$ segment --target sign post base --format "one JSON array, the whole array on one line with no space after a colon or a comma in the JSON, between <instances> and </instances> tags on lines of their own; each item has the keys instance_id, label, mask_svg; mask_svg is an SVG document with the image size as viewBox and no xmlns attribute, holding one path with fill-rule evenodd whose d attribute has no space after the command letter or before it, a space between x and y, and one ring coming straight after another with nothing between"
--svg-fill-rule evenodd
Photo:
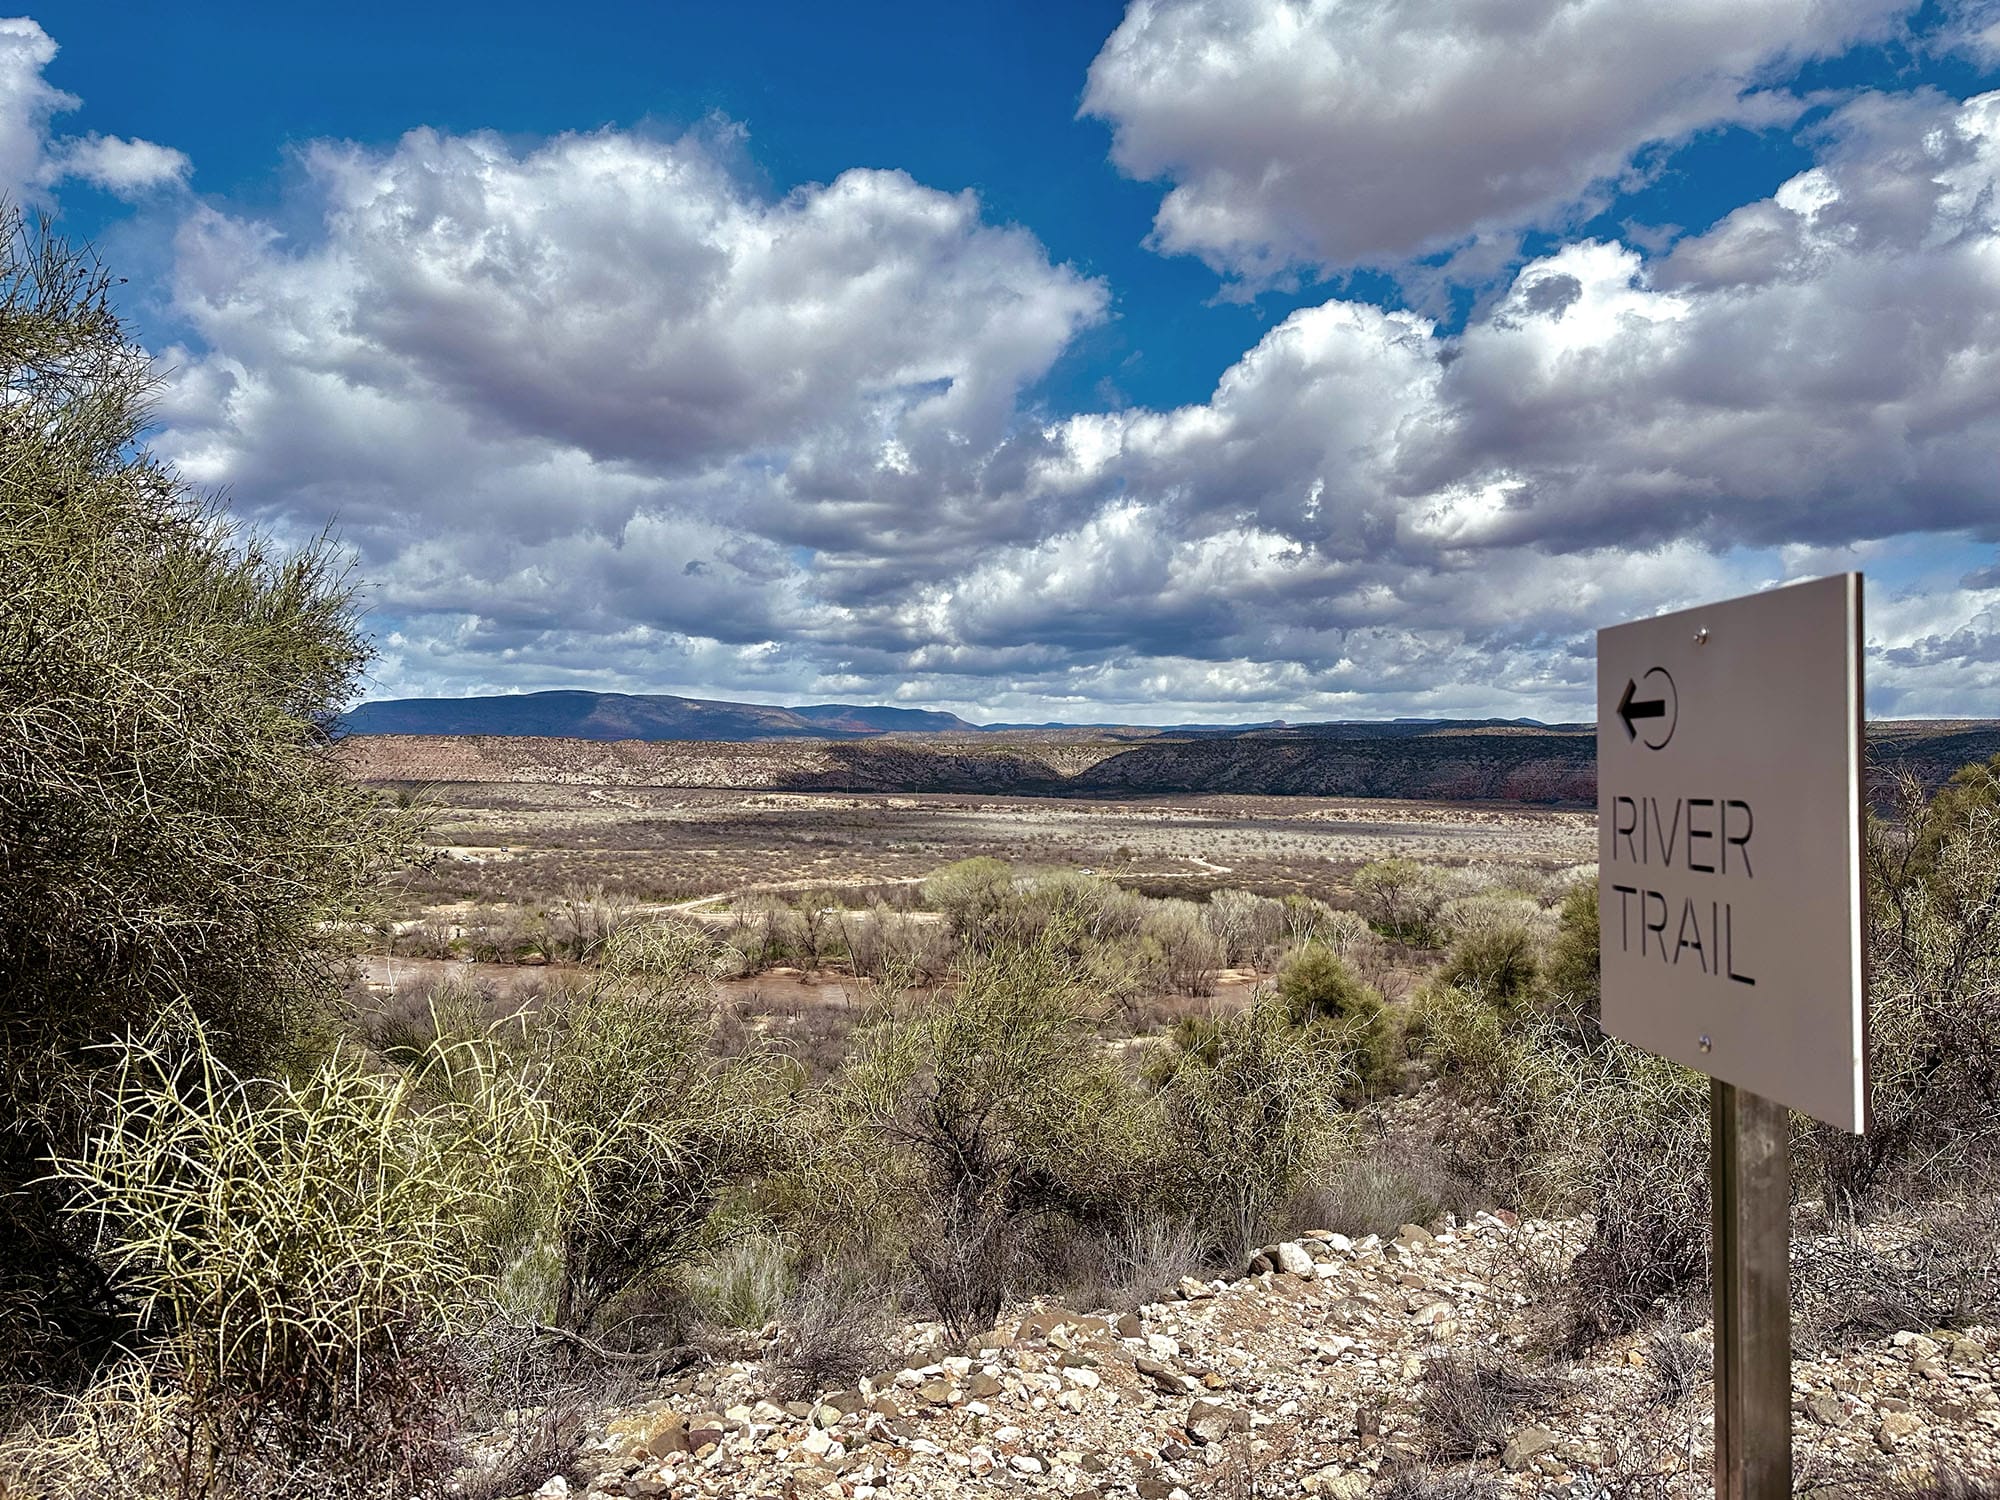
<instances>
[{"instance_id":1,"label":"sign post base","mask_svg":"<svg viewBox=\"0 0 2000 1500\"><path fill-rule=\"evenodd\" d=\"M1715 1493L1718 1500L1787 1500L1792 1491L1789 1273L1790 1111L1781 1104L1719 1080L1711 1080L1711 1167L1715 1374Z\"/></svg>"}]
</instances>

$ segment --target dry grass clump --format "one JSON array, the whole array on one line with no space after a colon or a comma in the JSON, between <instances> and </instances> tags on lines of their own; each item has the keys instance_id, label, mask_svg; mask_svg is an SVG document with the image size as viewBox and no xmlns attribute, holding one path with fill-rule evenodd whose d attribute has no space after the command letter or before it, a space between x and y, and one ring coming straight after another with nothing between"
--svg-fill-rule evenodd
<instances>
[{"instance_id":1,"label":"dry grass clump","mask_svg":"<svg viewBox=\"0 0 2000 1500\"><path fill-rule=\"evenodd\" d=\"M833 1273L822 1273L805 1279L776 1311L777 1336L767 1348L763 1373L774 1401L808 1400L834 1389L850 1386L865 1375L883 1368L891 1357L889 1332L895 1307L880 1289L865 1286Z\"/></svg>"},{"instance_id":2,"label":"dry grass clump","mask_svg":"<svg viewBox=\"0 0 2000 1500\"><path fill-rule=\"evenodd\" d=\"M1516 1361L1479 1353L1434 1355L1425 1365L1418 1405L1425 1448L1430 1457L1443 1460L1472 1460L1500 1450L1517 1427L1523 1409L1548 1407L1560 1390L1560 1383L1550 1375L1523 1370Z\"/></svg>"}]
</instances>

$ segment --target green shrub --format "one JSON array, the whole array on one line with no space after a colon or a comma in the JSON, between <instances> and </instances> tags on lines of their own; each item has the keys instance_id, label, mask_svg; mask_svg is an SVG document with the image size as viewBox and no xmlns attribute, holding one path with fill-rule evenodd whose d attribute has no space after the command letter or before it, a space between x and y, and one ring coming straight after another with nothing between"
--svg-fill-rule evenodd
<instances>
[{"instance_id":1,"label":"green shrub","mask_svg":"<svg viewBox=\"0 0 2000 1500\"><path fill-rule=\"evenodd\" d=\"M1357 1020L1372 1028L1380 1025L1382 1002L1380 994L1360 979L1346 962L1326 946L1315 942L1296 951L1281 965L1276 982L1277 994L1292 1025L1303 1025L1322 1019L1341 1021Z\"/></svg>"},{"instance_id":2,"label":"green shrub","mask_svg":"<svg viewBox=\"0 0 2000 1500\"><path fill-rule=\"evenodd\" d=\"M1165 1133L1174 1202L1204 1225L1218 1254L1237 1260L1262 1237L1276 1210L1329 1161L1347 1135L1339 1096L1357 1075L1358 1038L1342 1034L1340 1022L1298 1027L1281 1002L1265 996L1244 1011L1212 1019L1188 1018L1175 1029L1167 1049L1149 1061L1146 1075Z\"/></svg>"},{"instance_id":3,"label":"green shrub","mask_svg":"<svg viewBox=\"0 0 2000 1500\"><path fill-rule=\"evenodd\" d=\"M1543 986L1556 1006L1594 1022L1599 1013L1600 980L1600 940L1598 887L1594 878L1572 886L1561 903L1557 935L1540 969Z\"/></svg>"},{"instance_id":4,"label":"green shrub","mask_svg":"<svg viewBox=\"0 0 2000 1500\"><path fill-rule=\"evenodd\" d=\"M1511 1008L1527 997L1534 987L1538 971L1534 946L1525 928L1511 926L1498 926L1472 930L1454 942L1437 977L1440 983L1467 991L1498 1007Z\"/></svg>"},{"instance_id":5,"label":"green shrub","mask_svg":"<svg viewBox=\"0 0 2000 1500\"><path fill-rule=\"evenodd\" d=\"M1806 1165L1835 1211L1856 1212L1872 1191L1909 1176L1917 1187L1946 1188L1988 1170L2000 1137L2000 807L1995 807L1995 764L1966 767L1932 798L1911 780L1900 784L1894 820L1870 819L1865 844L1869 897L1870 1017L1870 1117L1867 1135L1855 1137L1825 1126L1812 1129Z\"/></svg>"},{"instance_id":6,"label":"green shrub","mask_svg":"<svg viewBox=\"0 0 2000 1500\"><path fill-rule=\"evenodd\" d=\"M922 885L923 899L932 909L942 913L954 938L962 942L981 943L987 938L990 925L1011 892L1013 881L1011 868L1003 861L984 856L953 863L929 877Z\"/></svg>"},{"instance_id":7,"label":"green shrub","mask_svg":"<svg viewBox=\"0 0 2000 1500\"><path fill-rule=\"evenodd\" d=\"M340 995L339 950L368 929L366 891L409 846L414 818L349 780L328 750L328 730L354 690L367 654L334 553L321 545L287 556L241 533L139 446L153 375L108 305L109 277L82 255L8 210L0 219L0 579L0 870L0 1244L0 1385L80 1371L118 1335L125 1308L43 1181L51 1152L74 1154L96 1119L105 1054L91 1050L189 1003L224 1062L247 1072L309 1069Z\"/></svg>"},{"instance_id":8,"label":"green shrub","mask_svg":"<svg viewBox=\"0 0 2000 1500\"><path fill-rule=\"evenodd\" d=\"M1057 1216L1079 1223L1109 1225L1145 1190L1157 1153L1129 1083L1097 1041L1098 1008L1079 966L1052 940L962 956L952 983L926 995L893 997L859 1040L850 1068L839 1083L838 1108L849 1133L850 1190L870 1193L869 1213L903 1225L905 1250L939 1315L961 1334L989 1325L1022 1273L1027 1231L1035 1221Z\"/></svg>"},{"instance_id":9,"label":"green shrub","mask_svg":"<svg viewBox=\"0 0 2000 1500\"><path fill-rule=\"evenodd\" d=\"M139 1323L152 1342L150 1383L170 1392L197 1492L234 1487L233 1474L270 1456L404 1488L441 1475L451 1459L444 1420L463 1377L452 1345L499 1269L510 1227L567 1167L546 1107L516 1086L493 1047L455 1041L433 1043L406 1074L377 1071L352 1051L333 1057L300 1082L239 1077L215 1056L200 1025L190 1017L115 1049L108 1115L78 1155L55 1164L76 1212L94 1225L109 1270L136 1299ZM130 1385L129 1369L106 1378Z\"/></svg>"},{"instance_id":10,"label":"green shrub","mask_svg":"<svg viewBox=\"0 0 2000 1500\"><path fill-rule=\"evenodd\" d=\"M791 1074L778 1060L760 1053L721 1058L713 1048L716 1020L711 987L723 955L698 929L677 923L625 928L606 945L595 983L554 994L545 1001L529 1035L526 1068L574 1167L550 1211L561 1270L550 1314L561 1327L582 1332L594 1326L615 1298L644 1295L680 1274L704 1246L712 1216L728 1191L782 1167L797 1149L797 1120L786 1104Z\"/></svg>"}]
</instances>

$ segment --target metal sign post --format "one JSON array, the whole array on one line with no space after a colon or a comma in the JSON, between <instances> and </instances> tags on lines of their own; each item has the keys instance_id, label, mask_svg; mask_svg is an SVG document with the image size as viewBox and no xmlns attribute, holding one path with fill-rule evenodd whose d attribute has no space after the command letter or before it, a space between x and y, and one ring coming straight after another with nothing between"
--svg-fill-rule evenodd
<instances>
[{"instance_id":1,"label":"metal sign post","mask_svg":"<svg viewBox=\"0 0 2000 1500\"><path fill-rule=\"evenodd\" d=\"M1710 1075L1717 1494L1723 1500L1781 1500L1790 1495L1789 1138L1792 1109L1858 1132L1866 1120L1866 1051L1862 930L1861 576L1848 573L1598 632L1598 733L1602 1026L1614 1036Z\"/></svg>"}]
</instances>

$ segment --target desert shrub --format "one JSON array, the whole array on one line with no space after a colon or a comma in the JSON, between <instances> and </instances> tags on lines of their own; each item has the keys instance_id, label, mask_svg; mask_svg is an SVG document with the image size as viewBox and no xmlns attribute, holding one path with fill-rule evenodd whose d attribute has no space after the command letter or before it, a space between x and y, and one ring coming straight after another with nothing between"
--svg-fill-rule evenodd
<instances>
[{"instance_id":1,"label":"desert shrub","mask_svg":"<svg viewBox=\"0 0 2000 1500\"><path fill-rule=\"evenodd\" d=\"M1215 1018L1189 1018L1176 1027L1166 1048L1149 1060L1146 1074L1167 1138L1173 1201L1203 1225L1217 1254L1236 1260L1261 1239L1276 1210L1329 1161L1347 1136L1339 1097L1358 1072L1359 1041L1350 1022L1296 1026L1282 1004L1266 994L1242 1012Z\"/></svg>"},{"instance_id":2,"label":"desert shrub","mask_svg":"<svg viewBox=\"0 0 2000 1500\"><path fill-rule=\"evenodd\" d=\"M637 920L633 903L627 898L607 893L602 883L587 886L570 885L542 912L540 937L546 945L546 956L553 960L564 959L579 963L590 961L616 934Z\"/></svg>"},{"instance_id":3,"label":"desert shrub","mask_svg":"<svg viewBox=\"0 0 2000 1500\"><path fill-rule=\"evenodd\" d=\"M144 352L127 339L107 299L110 278L87 257L9 209L0 221L0 575L0 974L0 1315L0 1386L82 1368L118 1334L125 1307L45 1182L50 1153L74 1154L98 1117L104 1044L185 1002L194 1005L225 1062L248 1071L310 1066L341 988L339 948L368 930L367 890L412 841L414 817L350 782L328 749L328 734L367 657L335 554L323 545L288 555L239 531L140 446L153 379Z\"/></svg>"},{"instance_id":4,"label":"desert shrub","mask_svg":"<svg viewBox=\"0 0 2000 1500\"><path fill-rule=\"evenodd\" d=\"M1379 992L1362 981L1344 959L1322 945L1312 944L1293 953L1280 968L1276 984L1277 1000L1294 1026L1307 1026L1326 1021L1338 1026L1343 1047L1350 1051L1353 1067L1349 1095L1393 1082L1401 1068L1399 1030L1387 1015Z\"/></svg>"},{"instance_id":5,"label":"desert shrub","mask_svg":"<svg viewBox=\"0 0 2000 1500\"><path fill-rule=\"evenodd\" d=\"M1870 901L1870 1116L1868 1134L1856 1137L1823 1126L1813 1129L1807 1163L1835 1212L1854 1212L1871 1191L1912 1173L1941 1188L1984 1170L2000 1141L2000 813L1988 795L1994 767L1969 767L1929 800L1913 781L1902 782L1894 821L1870 820L1865 847Z\"/></svg>"},{"instance_id":6,"label":"desert shrub","mask_svg":"<svg viewBox=\"0 0 2000 1500\"><path fill-rule=\"evenodd\" d=\"M1453 1086L1457 1092L1484 1101L1499 1098L1507 1088L1507 1074L1514 1061L1517 1038L1513 1030L1505 1026L1498 1010L1480 997L1454 986L1433 981L1420 990L1414 998L1407 1037L1440 1079Z\"/></svg>"},{"instance_id":7,"label":"desert shrub","mask_svg":"<svg viewBox=\"0 0 2000 1500\"><path fill-rule=\"evenodd\" d=\"M1539 968L1542 984L1553 1006L1593 1023L1599 1014L1600 978L1600 937L1598 888L1594 876L1569 887L1561 902L1556 933Z\"/></svg>"},{"instance_id":8,"label":"desert shrub","mask_svg":"<svg viewBox=\"0 0 2000 1500\"><path fill-rule=\"evenodd\" d=\"M1372 1500L1499 1500L1509 1492L1494 1478L1460 1469L1443 1468L1419 1461L1404 1460L1385 1467L1378 1482L1369 1491Z\"/></svg>"},{"instance_id":9,"label":"desert shrub","mask_svg":"<svg viewBox=\"0 0 2000 1500\"><path fill-rule=\"evenodd\" d=\"M1203 920L1202 908L1190 901L1169 898L1153 902L1145 914L1140 934L1158 945L1160 969L1165 987L1175 993L1190 996L1205 996L1213 993L1216 972L1226 956L1224 944Z\"/></svg>"},{"instance_id":10,"label":"desert shrub","mask_svg":"<svg viewBox=\"0 0 2000 1500\"><path fill-rule=\"evenodd\" d=\"M1141 1206L1134 1209L1109 1228L1095 1227L1069 1236L1062 1247L1068 1253L1052 1266L1051 1284L1069 1305L1127 1311L1165 1299L1184 1277L1200 1277L1213 1271L1218 1258L1198 1218Z\"/></svg>"},{"instance_id":11,"label":"desert shrub","mask_svg":"<svg viewBox=\"0 0 2000 1500\"><path fill-rule=\"evenodd\" d=\"M1435 1140L1399 1135L1368 1143L1367 1148L1337 1162L1298 1191L1283 1214L1290 1229L1324 1228L1352 1236L1371 1234L1392 1235L1403 1223L1427 1223L1446 1213L1463 1213L1485 1196L1477 1180Z\"/></svg>"},{"instance_id":12,"label":"desert shrub","mask_svg":"<svg viewBox=\"0 0 2000 1500\"><path fill-rule=\"evenodd\" d=\"M1456 986L1432 984L1419 999L1411 1034L1453 1100L1468 1110L1477 1147L1464 1159L1484 1176L1484 1187L1533 1211L1591 1213L1591 1236L1573 1262L1558 1341L1575 1351L1636 1326L1660 1304L1700 1284L1707 1274L1707 1081L1687 1070L1611 1040L1593 1027L1584 1035L1562 1017L1530 1007L1507 1012Z\"/></svg>"},{"instance_id":13,"label":"desert shrub","mask_svg":"<svg viewBox=\"0 0 2000 1500\"><path fill-rule=\"evenodd\" d=\"M414 921L406 928L393 934L389 951L395 956L447 961L456 956L459 934L456 925L446 919L434 916L425 916Z\"/></svg>"},{"instance_id":14,"label":"desert shrub","mask_svg":"<svg viewBox=\"0 0 2000 1500\"><path fill-rule=\"evenodd\" d=\"M797 910L789 903L774 895L750 897L737 909L735 921L726 934L725 943L740 956L742 968L751 974L774 966L803 962L805 945Z\"/></svg>"},{"instance_id":15,"label":"desert shrub","mask_svg":"<svg viewBox=\"0 0 2000 1500\"><path fill-rule=\"evenodd\" d=\"M214 1055L199 1024L190 1017L119 1047L108 1117L77 1156L57 1161L58 1176L76 1194L71 1210L94 1224L109 1270L136 1297L139 1322L154 1341L152 1380L169 1389L197 1469L226 1491L232 1469L260 1454L335 1470L356 1479L412 1485L440 1474L450 1458L442 1417L463 1380L452 1341L497 1268L509 1232L564 1165L546 1110L511 1082L493 1048L454 1042L430 1047L408 1074L377 1072L352 1052L333 1057L300 1083L238 1077Z\"/></svg>"},{"instance_id":16,"label":"desert shrub","mask_svg":"<svg viewBox=\"0 0 2000 1500\"><path fill-rule=\"evenodd\" d=\"M1452 898L1441 905L1436 923L1440 934L1454 943L1479 934L1511 929L1525 932L1535 950L1539 951L1553 941L1560 929L1560 914L1523 891L1503 889Z\"/></svg>"},{"instance_id":17,"label":"desert shrub","mask_svg":"<svg viewBox=\"0 0 2000 1500\"><path fill-rule=\"evenodd\" d=\"M505 906L489 914L482 912L464 926L464 940L467 956L477 962L498 963L518 963L528 959L540 960L559 956L560 949L544 913L517 906Z\"/></svg>"},{"instance_id":18,"label":"desert shrub","mask_svg":"<svg viewBox=\"0 0 2000 1500\"><path fill-rule=\"evenodd\" d=\"M943 922L926 919L928 914L895 909L876 895L865 913L839 915L841 941L856 975L879 979L894 977L922 982L936 979L949 967L954 942Z\"/></svg>"},{"instance_id":19,"label":"desert shrub","mask_svg":"<svg viewBox=\"0 0 2000 1500\"><path fill-rule=\"evenodd\" d=\"M2000 1308L2000 1267L1995 1264L1993 1246L2000 1241L2000 1196L1989 1189L1950 1198L1902 1205L1884 1230L1864 1241L1850 1219L1835 1219L1833 1234L1815 1243L1811 1254L1801 1258L1795 1286L1797 1340L1804 1348L1822 1353L1843 1352L1905 1330L1933 1330L1987 1323Z\"/></svg>"},{"instance_id":20,"label":"desert shrub","mask_svg":"<svg viewBox=\"0 0 2000 1500\"><path fill-rule=\"evenodd\" d=\"M1699 1320L1674 1307L1646 1337L1644 1353L1646 1369L1650 1377L1650 1401L1659 1407L1674 1408L1691 1398L1699 1387L1713 1378L1713 1346L1696 1336L1695 1325Z\"/></svg>"},{"instance_id":21,"label":"desert shrub","mask_svg":"<svg viewBox=\"0 0 2000 1500\"><path fill-rule=\"evenodd\" d=\"M1096 1041L1097 1008L1079 967L1052 942L964 955L950 984L929 995L893 996L857 1042L853 1063L839 1084L838 1108L871 1194L904 1227L906 1251L937 1313L962 1334L990 1324L1022 1269L1026 1235L1035 1221L1058 1216L1082 1223L1110 1224L1144 1189L1156 1153L1129 1083Z\"/></svg>"},{"instance_id":22,"label":"desert shrub","mask_svg":"<svg viewBox=\"0 0 2000 1500\"><path fill-rule=\"evenodd\" d=\"M1289 1019L1296 1026L1323 1019L1340 1021L1359 1020L1371 1026L1380 1025L1381 996L1363 983L1348 965L1329 948L1316 942L1296 951L1280 966L1275 989Z\"/></svg>"},{"instance_id":23,"label":"desert shrub","mask_svg":"<svg viewBox=\"0 0 2000 1500\"><path fill-rule=\"evenodd\" d=\"M1266 952L1282 941L1287 927L1287 912L1283 902L1241 890L1221 889L1211 893L1204 909L1204 916L1211 929L1223 943L1225 963L1238 967L1259 961Z\"/></svg>"},{"instance_id":24,"label":"desert shrub","mask_svg":"<svg viewBox=\"0 0 2000 1500\"><path fill-rule=\"evenodd\" d=\"M1011 894L1013 880L1011 868L1004 862L987 856L956 862L935 873L922 884L923 898L930 908L942 913L955 940L976 944L987 940L989 925Z\"/></svg>"},{"instance_id":25,"label":"desert shrub","mask_svg":"<svg viewBox=\"0 0 2000 1500\"><path fill-rule=\"evenodd\" d=\"M1532 992L1538 970L1534 943L1525 927L1500 925L1472 929L1455 940L1437 977L1439 982L1471 993L1498 1007L1515 1007Z\"/></svg>"},{"instance_id":26,"label":"desert shrub","mask_svg":"<svg viewBox=\"0 0 2000 1500\"><path fill-rule=\"evenodd\" d=\"M1612 1044L1571 1073L1558 1107L1568 1112L1558 1128L1543 1171L1548 1191L1594 1209L1591 1235L1572 1263L1562 1343L1577 1352L1639 1326L1663 1304L1703 1284L1708 1274L1709 1229L1707 1079L1623 1044Z\"/></svg>"},{"instance_id":27,"label":"desert shrub","mask_svg":"<svg viewBox=\"0 0 2000 1500\"><path fill-rule=\"evenodd\" d=\"M712 1216L728 1189L781 1167L795 1146L796 1120L786 1107L787 1069L759 1051L723 1058L712 1046L716 1023L710 984L725 956L699 930L684 924L654 924L622 930L604 949L598 982L556 993L543 1004L528 1041L534 1084L575 1167L552 1211L551 1232L560 1248L558 1284L551 1290L550 1314L559 1326L580 1332L595 1327L615 1298L643 1295L680 1274L703 1246Z\"/></svg>"},{"instance_id":28,"label":"desert shrub","mask_svg":"<svg viewBox=\"0 0 2000 1500\"><path fill-rule=\"evenodd\" d=\"M810 969L822 968L844 954L845 908L837 892L817 889L799 893L791 902L794 913L799 955L804 966Z\"/></svg>"},{"instance_id":29,"label":"desert shrub","mask_svg":"<svg viewBox=\"0 0 2000 1500\"><path fill-rule=\"evenodd\" d=\"M1285 939L1294 947L1316 942L1345 957L1357 946L1372 940L1372 931L1366 918L1354 911L1333 907L1322 901L1292 892L1282 899Z\"/></svg>"},{"instance_id":30,"label":"desert shrub","mask_svg":"<svg viewBox=\"0 0 2000 1500\"><path fill-rule=\"evenodd\" d=\"M1364 865L1352 878L1370 924L1384 936L1416 946L1432 946L1441 937L1436 921L1446 895L1438 873L1405 858L1393 858Z\"/></svg>"}]
</instances>

